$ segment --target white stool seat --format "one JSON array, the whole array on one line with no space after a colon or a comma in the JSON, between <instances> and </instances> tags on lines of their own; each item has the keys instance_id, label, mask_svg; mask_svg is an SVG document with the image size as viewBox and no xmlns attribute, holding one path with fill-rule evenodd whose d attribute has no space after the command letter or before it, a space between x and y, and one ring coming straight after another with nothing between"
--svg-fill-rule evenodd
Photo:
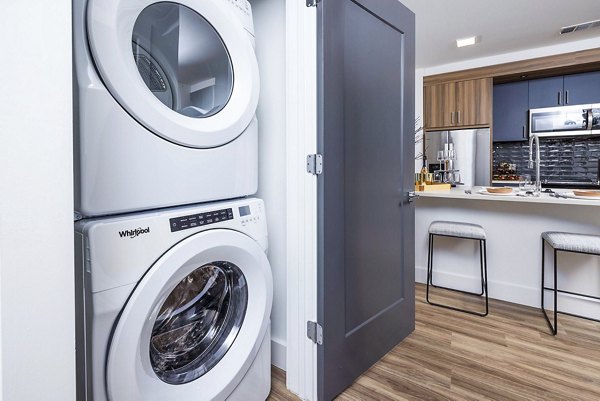
<instances>
[{"instance_id":1,"label":"white stool seat","mask_svg":"<svg viewBox=\"0 0 600 401\"><path fill-rule=\"evenodd\" d=\"M482 226L476 224L468 223L445 221L433 221L429 228L429 234L464 238L478 240L485 240L486 236L485 231Z\"/></svg>"},{"instance_id":2,"label":"white stool seat","mask_svg":"<svg viewBox=\"0 0 600 401\"><path fill-rule=\"evenodd\" d=\"M555 249L565 251L583 253L596 254L600 255L600 236L596 235L561 232L543 232L542 237Z\"/></svg>"}]
</instances>

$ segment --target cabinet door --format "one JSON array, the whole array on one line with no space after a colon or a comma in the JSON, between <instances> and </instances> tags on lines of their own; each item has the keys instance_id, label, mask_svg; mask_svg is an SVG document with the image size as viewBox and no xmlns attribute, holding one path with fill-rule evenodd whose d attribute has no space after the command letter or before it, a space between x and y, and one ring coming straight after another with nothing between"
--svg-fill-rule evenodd
<instances>
[{"instance_id":1,"label":"cabinet door","mask_svg":"<svg viewBox=\"0 0 600 401\"><path fill-rule=\"evenodd\" d=\"M521 81L495 85L493 87L493 142L519 141L526 140L528 136L528 122L529 88L528 81Z\"/></svg>"},{"instance_id":2,"label":"cabinet door","mask_svg":"<svg viewBox=\"0 0 600 401\"><path fill-rule=\"evenodd\" d=\"M600 71L569 75L564 75L564 90L565 104L570 105L575 105L595 103L600 103Z\"/></svg>"},{"instance_id":3,"label":"cabinet door","mask_svg":"<svg viewBox=\"0 0 600 401\"><path fill-rule=\"evenodd\" d=\"M492 83L491 78L484 78L480 79L470 80L456 82L456 109L455 125L460 126L489 125L491 121Z\"/></svg>"},{"instance_id":4,"label":"cabinet door","mask_svg":"<svg viewBox=\"0 0 600 401\"><path fill-rule=\"evenodd\" d=\"M452 126L455 122L453 113L455 109L455 98L456 96L454 83L448 83L446 84L440 84L425 87L425 103L424 107L425 121L425 128L440 128Z\"/></svg>"},{"instance_id":5,"label":"cabinet door","mask_svg":"<svg viewBox=\"0 0 600 401\"><path fill-rule=\"evenodd\" d=\"M563 76L556 77L552 77L532 80L529 81L529 109L548 107L551 107L563 105L564 100L563 95Z\"/></svg>"}]
</instances>

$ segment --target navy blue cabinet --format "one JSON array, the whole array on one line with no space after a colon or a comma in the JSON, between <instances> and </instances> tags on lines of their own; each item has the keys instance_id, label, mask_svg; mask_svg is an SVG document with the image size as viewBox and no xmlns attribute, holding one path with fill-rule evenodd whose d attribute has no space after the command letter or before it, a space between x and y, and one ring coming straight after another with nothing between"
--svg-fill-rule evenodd
<instances>
[{"instance_id":1,"label":"navy blue cabinet","mask_svg":"<svg viewBox=\"0 0 600 401\"><path fill-rule=\"evenodd\" d=\"M583 73L564 76L564 105L575 105L593 103L600 103L600 71Z\"/></svg>"},{"instance_id":2,"label":"navy blue cabinet","mask_svg":"<svg viewBox=\"0 0 600 401\"><path fill-rule=\"evenodd\" d=\"M493 90L493 142L522 141L528 139L528 120L529 98L529 81L521 81L494 85Z\"/></svg>"},{"instance_id":3,"label":"navy blue cabinet","mask_svg":"<svg viewBox=\"0 0 600 401\"><path fill-rule=\"evenodd\" d=\"M538 108L571 105L587 104L600 102L600 71L592 72L553 77L533 80L529 81L529 108Z\"/></svg>"},{"instance_id":4,"label":"navy blue cabinet","mask_svg":"<svg viewBox=\"0 0 600 401\"><path fill-rule=\"evenodd\" d=\"M563 84L564 80L562 75L561 76L553 77L531 80L529 82L529 109L539 108L559 106L563 105Z\"/></svg>"}]
</instances>

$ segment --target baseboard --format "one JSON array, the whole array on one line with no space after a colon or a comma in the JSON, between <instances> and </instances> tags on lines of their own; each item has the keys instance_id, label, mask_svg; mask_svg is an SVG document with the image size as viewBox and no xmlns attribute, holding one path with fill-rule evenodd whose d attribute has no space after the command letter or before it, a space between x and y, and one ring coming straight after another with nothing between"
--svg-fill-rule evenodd
<instances>
[{"instance_id":1,"label":"baseboard","mask_svg":"<svg viewBox=\"0 0 600 401\"><path fill-rule=\"evenodd\" d=\"M498 281L490 280L488 282L489 297L495 299L538 308L540 307L540 289L536 287L531 287ZM600 300L583 298L569 294L564 294L558 293L558 300L559 310L570 313L587 316L596 319L600 319ZM435 271L434 284L438 280L448 287L475 290L480 284L480 278L452 273ZM426 284L427 271L425 267L417 266L415 270L415 281L419 283ZM551 291L547 291L545 301L548 308L552 308L552 295Z\"/></svg>"},{"instance_id":2,"label":"baseboard","mask_svg":"<svg viewBox=\"0 0 600 401\"><path fill-rule=\"evenodd\" d=\"M286 345L284 345L283 341L275 339L271 339L271 356L272 364L282 370L286 371Z\"/></svg>"}]
</instances>

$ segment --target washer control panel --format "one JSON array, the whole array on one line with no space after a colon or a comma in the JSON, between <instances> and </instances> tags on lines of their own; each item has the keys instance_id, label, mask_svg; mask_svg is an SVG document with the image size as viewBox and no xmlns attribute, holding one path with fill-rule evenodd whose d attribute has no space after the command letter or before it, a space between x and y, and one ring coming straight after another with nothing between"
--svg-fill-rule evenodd
<instances>
[{"instance_id":1,"label":"washer control panel","mask_svg":"<svg viewBox=\"0 0 600 401\"><path fill-rule=\"evenodd\" d=\"M175 232L225 221L234 219L233 208L224 209L179 217L169 219L171 232Z\"/></svg>"}]
</instances>

